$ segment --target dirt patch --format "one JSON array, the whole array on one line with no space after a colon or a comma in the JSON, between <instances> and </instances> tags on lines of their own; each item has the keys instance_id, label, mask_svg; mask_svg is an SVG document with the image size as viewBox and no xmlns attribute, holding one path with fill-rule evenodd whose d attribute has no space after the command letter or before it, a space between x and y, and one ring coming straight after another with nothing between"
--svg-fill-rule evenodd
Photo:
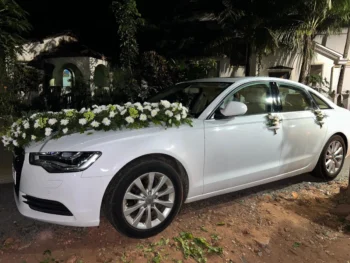
<instances>
[{"instance_id":1,"label":"dirt patch","mask_svg":"<svg viewBox=\"0 0 350 263\"><path fill-rule=\"evenodd\" d=\"M350 222L343 216L335 215L329 212L340 204L346 204L349 200L339 191L346 186L346 170L340 179L331 183L315 181L309 176L296 178L280 183L244 191L186 205L173 223L161 234L152 238L141 240L127 238L117 233L103 217L101 226L94 228L77 228L56 226L35 222L17 215L11 215L1 212L6 220L7 227L0 226L0 263L28 263L69 262L67 263L110 262L243 262L348 262L350 258ZM13 210L9 207L5 207L3 211Z\"/></svg>"}]
</instances>

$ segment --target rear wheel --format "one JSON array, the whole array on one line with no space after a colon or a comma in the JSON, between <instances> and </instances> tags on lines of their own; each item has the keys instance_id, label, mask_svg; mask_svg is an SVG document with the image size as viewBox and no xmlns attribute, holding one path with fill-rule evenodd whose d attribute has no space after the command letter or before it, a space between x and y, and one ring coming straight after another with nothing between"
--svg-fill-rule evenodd
<instances>
[{"instance_id":1,"label":"rear wheel","mask_svg":"<svg viewBox=\"0 0 350 263\"><path fill-rule=\"evenodd\" d=\"M339 174L344 164L345 157L346 151L346 146L344 141L342 137L338 135L333 135L326 144L322 152L316 167L315 168L312 173L314 176L321 177L327 180L332 180L336 178Z\"/></svg>"},{"instance_id":2,"label":"rear wheel","mask_svg":"<svg viewBox=\"0 0 350 263\"><path fill-rule=\"evenodd\" d=\"M181 182L180 175L170 164L161 160L140 160L131 164L117 175L112 181L107 190L104 202L105 214L112 225L120 232L130 237L139 238L146 238L157 234L164 230L172 221L179 211L183 201L183 186Z\"/></svg>"}]
</instances>

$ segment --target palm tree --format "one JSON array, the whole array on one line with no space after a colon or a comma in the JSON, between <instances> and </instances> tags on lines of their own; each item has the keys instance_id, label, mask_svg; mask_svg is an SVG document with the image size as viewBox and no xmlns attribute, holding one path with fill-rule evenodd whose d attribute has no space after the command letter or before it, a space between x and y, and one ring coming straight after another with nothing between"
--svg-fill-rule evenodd
<instances>
[{"instance_id":1,"label":"palm tree","mask_svg":"<svg viewBox=\"0 0 350 263\"><path fill-rule=\"evenodd\" d=\"M289 45L295 49L299 50L301 57L301 69L299 78L299 82L306 83L306 78L310 69L310 64L313 54L313 41L317 34L321 32L336 33L340 31L342 27L350 21L350 0L296 0L291 6L291 12L289 18L295 22L293 27L285 31L280 31L277 33L279 42Z\"/></svg>"},{"instance_id":2,"label":"palm tree","mask_svg":"<svg viewBox=\"0 0 350 263\"><path fill-rule=\"evenodd\" d=\"M339 77L337 88L337 94L340 95L342 92L342 90L344 79L346 67L346 65L342 65ZM349 48L350 44L350 27L348 27L347 32L347 36L345 45L344 50L343 57L346 58L348 57ZM337 101L338 105L342 105L341 96L340 97L339 95Z\"/></svg>"}]
</instances>

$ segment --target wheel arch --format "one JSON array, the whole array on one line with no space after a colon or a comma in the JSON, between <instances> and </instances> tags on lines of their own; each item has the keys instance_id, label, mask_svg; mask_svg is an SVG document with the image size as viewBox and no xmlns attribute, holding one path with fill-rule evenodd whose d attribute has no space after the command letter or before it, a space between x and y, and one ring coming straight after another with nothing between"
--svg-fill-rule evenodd
<instances>
[{"instance_id":1,"label":"wheel arch","mask_svg":"<svg viewBox=\"0 0 350 263\"><path fill-rule=\"evenodd\" d=\"M183 200L186 201L189 190L189 183L190 185L188 174L185 168L181 162L177 159L174 157L167 154L159 153L154 153L150 154L146 154L133 159L125 164L111 179L103 195L101 207L104 205L106 196L107 196L114 184L115 179L121 171L122 171L129 166L134 165L132 164L138 162L141 160L153 160L155 159L163 161L168 163L172 165L175 170L180 174L182 183L183 183L184 189L184 193Z\"/></svg>"},{"instance_id":2,"label":"wheel arch","mask_svg":"<svg viewBox=\"0 0 350 263\"><path fill-rule=\"evenodd\" d=\"M346 152L347 154L348 148L348 139L344 133L340 132L333 134L330 138L336 135L337 135L343 138L344 142L345 142Z\"/></svg>"}]
</instances>

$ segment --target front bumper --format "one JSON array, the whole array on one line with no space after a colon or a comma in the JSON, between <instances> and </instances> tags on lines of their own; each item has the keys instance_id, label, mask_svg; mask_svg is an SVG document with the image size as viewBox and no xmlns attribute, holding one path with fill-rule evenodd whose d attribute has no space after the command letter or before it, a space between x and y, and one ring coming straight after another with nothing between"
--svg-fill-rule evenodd
<instances>
[{"instance_id":1,"label":"front bumper","mask_svg":"<svg viewBox=\"0 0 350 263\"><path fill-rule=\"evenodd\" d=\"M82 177L82 172L78 173L73 173L51 174L45 171L42 167L30 165L28 161L28 153L26 153L20 178L18 194L14 192L16 202L19 212L23 215L27 217L46 222L64 225L84 227L93 226L98 226L100 221L100 213L103 196L111 177L107 176L98 176ZM62 215L38 211L34 208L29 206L26 196L46 200L46 205L50 204L49 200L60 203L70 211L72 215ZM83 173L88 173L88 169Z\"/></svg>"}]
</instances>

